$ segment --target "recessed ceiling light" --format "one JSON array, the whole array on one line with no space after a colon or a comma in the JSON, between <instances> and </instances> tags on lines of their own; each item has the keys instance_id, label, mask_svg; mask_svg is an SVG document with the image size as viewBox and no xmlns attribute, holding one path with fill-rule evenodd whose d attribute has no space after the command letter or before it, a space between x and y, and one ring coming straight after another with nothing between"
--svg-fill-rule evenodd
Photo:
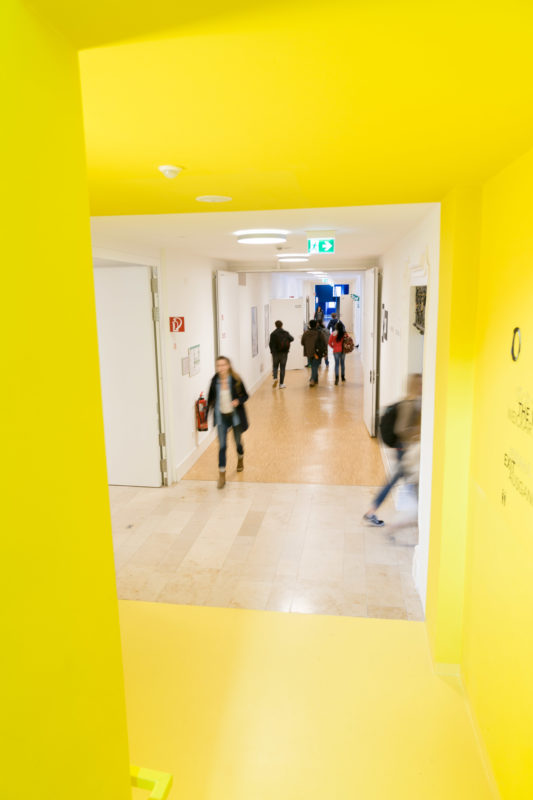
<instances>
[{"instance_id":1,"label":"recessed ceiling light","mask_svg":"<svg viewBox=\"0 0 533 800\"><path fill-rule=\"evenodd\" d=\"M298 263L307 262L309 259L306 257L288 257L286 258L280 259L279 263Z\"/></svg>"},{"instance_id":2,"label":"recessed ceiling light","mask_svg":"<svg viewBox=\"0 0 533 800\"><path fill-rule=\"evenodd\" d=\"M262 245L283 243L287 241L286 237L279 234L272 234L252 235L248 234L241 237L236 241L241 244L247 244Z\"/></svg>"},{"instance_id":3,"label":"recessed ceiling light","mask_svg":"<svg viewBox=\"0 0 533 800\"><path fill-rule=\"evenodd\" d=\"M273 234L277 234L285 236L291 232L289 230L279 229L248 229L244 230L240 230L233 232L233 235L238 236L252 235Z\"/></svg>"},{"instance_id":4,"label":"recessed ceiling light","mask_svg":"<svg viewBox=\"0 0 533 800\"><path fill-rule=\"evenodd\" d=\"M301 253L286 252L282 253L278 253L277 256L278 259L284 259L297 257L300 258L306 258L308 261L308 254L306 253Z\"/></svg>"},{"instance_id":5,"label":"recessed ceiling light","mask_svg":"<svg viewBox=\"0 0 533 800\"><path fill-rule=\"evenodd\" d=\"M171 179L175 178L182 170L182 167L171 165L162 165L157 168L166 178Z\"/></svg>"},{"instance_id":6,"label":"recessed ceiling light","mask_svg":"<svg viewBox=\"0 0 533 800\"><path fill-rule=\"evenodd\" d=\"M221 203L228 202L232 201L232 198L228 196L214 195L207 195L203 196L200 196L195 199L199 202L212 203Z\"/></svg>"}]
</instances>

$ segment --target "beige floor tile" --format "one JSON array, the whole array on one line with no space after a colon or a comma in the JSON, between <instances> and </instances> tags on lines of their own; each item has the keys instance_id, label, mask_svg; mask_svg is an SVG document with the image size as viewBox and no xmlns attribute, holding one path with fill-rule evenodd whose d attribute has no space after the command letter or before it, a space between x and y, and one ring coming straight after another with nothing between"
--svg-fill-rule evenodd
<instances>
[{"instance_id":1,"label":"beige floor tile","mask_svg":"<svg viewBox=\"0 0 533 800\"><path fill-rule=\"evenodd\" d=\"M374 606L379 606L402 607L404 604L404 598L401 580L400 573L397 567L382 565L367 564L366 568L367 580L367 592L368 604Z\"/></svg>"},{"instance_id":2,"label":"beige floor tile","mask_svg":"<svg viewBox=\"0 0 533 800\"><path fill-rule=\"evenodd\" d=\"M368 605L367 616L372 618L389 619L407 620L408 618L406 609L403 607L380 606Z\"/></svg>"},{"instance_id":3,"label":"beige floor tile","mask_svg":"<svg viewBox=\"0 0 533 800\"><path fill-rule=\"evenodd\" d=\"M299 581L294 590L291 608L291 612L296 613L334 615L342 615L346 607L346 597L344 591L338 587L318 582Z\"/></svg>"},{"instance_id":4,"label":"beige floor tile","mask_svg":"<svg viewBox=\"0 0 533 800\"><path fill-rule=\"evenodd\" d=\"M155 601L165 585L167 578L150 569L145 569L127 564L117 573L117 591L119 599L132 600L141 600L151 602Z\"/></svg>"},{"instance_id":5,"label":"beige floor tile","mask_svg":"<svg viewBox=\"0 0 533 800\"><path fill-rule=\"evenodd\" d=\"M320 581L335 581L341 584L343 573L343 556L342 551L310 550L304 547L300 563L299 574L299 578Z\"/></svg>"},{"instance_id":6,"label":"beige floor tile","mask_svg":"<svg viewBox=\"0 0 533 800\"><path fill-rule=\"evenodd\" d=\"M272 582L255 580L241 579L236 585L229 603L229 607L236 608L264 610L272 590Z\"/></svg>"}]
</instances>

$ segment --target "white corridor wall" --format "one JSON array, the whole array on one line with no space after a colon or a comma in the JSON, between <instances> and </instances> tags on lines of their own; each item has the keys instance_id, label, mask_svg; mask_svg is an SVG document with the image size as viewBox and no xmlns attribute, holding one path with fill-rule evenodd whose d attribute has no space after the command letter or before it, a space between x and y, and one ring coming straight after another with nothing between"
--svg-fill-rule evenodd
<instances>
[{"instance_id":1,"label":"white corridor wall","mask_svg":"<svg viewBox=\"0 0 533 800\"><path fill-rule=\"evenodd\" d=\"M440 204L435 204L419 224L385 253L381 260L383 276L382 293L382 302L389 313L387 341L381 343L380 386L380 407L399 401L405 392L409 367L409 344L411 320L409 316L411 286L427 284L426 324L424 341L422 416L422 436L419 495L419 542L415 551L414 578L424 606L426 601L431 497L437 328L440 227Z\"/></svg>"}]
</instances>

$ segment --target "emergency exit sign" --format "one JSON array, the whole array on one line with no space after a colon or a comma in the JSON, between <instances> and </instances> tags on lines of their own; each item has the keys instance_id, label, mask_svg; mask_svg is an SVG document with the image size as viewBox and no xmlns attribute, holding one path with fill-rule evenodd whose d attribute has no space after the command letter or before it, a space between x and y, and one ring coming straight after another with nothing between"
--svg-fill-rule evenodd
<instances>
[{"instance_id":1,"label":"emergency exit sign","mask_svg":"<svg viewBox=\"0 0 533 800\"><path fill-rule=\"evenodd\" d=\"M335 238L308 238L308 254L315 254L334 253L335 247Z\"/></svg>"}]
</instances>

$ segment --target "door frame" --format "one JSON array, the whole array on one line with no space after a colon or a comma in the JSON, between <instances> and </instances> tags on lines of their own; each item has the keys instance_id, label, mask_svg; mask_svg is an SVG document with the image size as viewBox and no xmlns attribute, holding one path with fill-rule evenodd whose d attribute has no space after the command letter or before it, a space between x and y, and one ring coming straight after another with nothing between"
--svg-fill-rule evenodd
<instances>
[{"instance_id":1,"label":"door frame","mask_svg":"<svg viewBox=\"0 0 533 800\"><path fill-rule=\"evenodd\" d=\"M134 256L133 254L100 248L93 248L93 266L100 266L142 266L150 268L152 294L155 355L156 373L156 389L157 393L160 446L162 486L168 486L174 482L173 453L169 408L166 361L163 355L164 330L163 329L164 313L161 307L163 294L162 277L163 273L160 260L155 258Z\"/></svg>"}]
</instances>

